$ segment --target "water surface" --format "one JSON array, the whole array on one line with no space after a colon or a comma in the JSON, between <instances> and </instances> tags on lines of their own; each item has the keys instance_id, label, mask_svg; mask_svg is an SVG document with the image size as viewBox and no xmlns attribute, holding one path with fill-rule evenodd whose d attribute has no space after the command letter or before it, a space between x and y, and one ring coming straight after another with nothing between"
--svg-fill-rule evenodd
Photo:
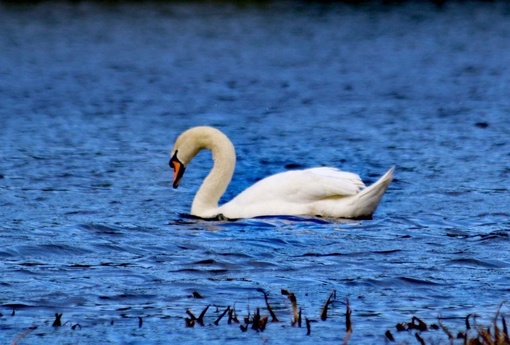
<instances>
[{"instance_id":1,"label":"water surface","mask_svg":"<svg viewBox=\"0 0 510 345\"><path fill-rule=\"evenodd\" d=\"M25 7L0 5L0 244L0 336L7 344L24 335L20 343L214 343L237 342L285 344L299 342L340 343L345 335L345 300L349 297L354 331L351 344L383 343L385 330L391 330L399 343L416 342L412 333L396 333L395 323L409 321L415 315L432 324L440 314L451 331L463 331L465 315L478 312L480 324L489 324L500 302L509 299L509 246L510 104L509 5L498 3L447 4L442 10L428 4L409 3L398 6L362 6L277 3L239 7L227 4L147 4L101 5L83 2L77 4L47 3ZM191 126L207 124L220 128L234 141L239 162L225 201L259 179L290 168L328 165L359 173L368 185L396 164L395 178L372 220L356 221L284 217L274 217L228 222L207 222L186 217L194 194L211 163L209 154L203 153L189 166L179 189L173 191L168 167L169 151L177 134ZM271 305L282 322L269 325L264 332L244 332L224 319L216 327L212 323L227 306L235 306L240 318L260 308L263 315L269 315L260 288L268 292ZM280 289L294 292L304 317L315 320L309 337L305 327L291 327L291 305ZM210 303L205 327L185 328L186 308L197 315ZM333 289L338 301L330 306L328 321L319 321L321 308ZM427 342L449 343L442 331L422 332ZM63 313L64 327L52 328L55 313ZM195 291L204 298L192 298Z\"/></svg>"}]
</instances>

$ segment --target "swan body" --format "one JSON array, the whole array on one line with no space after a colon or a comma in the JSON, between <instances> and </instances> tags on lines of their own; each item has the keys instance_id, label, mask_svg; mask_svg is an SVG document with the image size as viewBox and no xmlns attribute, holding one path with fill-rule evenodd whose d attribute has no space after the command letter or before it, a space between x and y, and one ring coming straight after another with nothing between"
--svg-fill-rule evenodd
<instances>
[{"instance_id":1,"label":"swan body","mask_svg":"<svg viewBox=\"0 0 510 345\"><path fill-rule=\"evenodd\" d=\"M196 194L191 209L191 214L203 218L225 217L230 219L277 215L316 216L340 218L370 218L375 211L383 195L391 182L394 169L393 167L371 186L366 187L357 174L341 171L335 168L323 167L289 171L276 174L259 181L222 206L217 205L232 178L236 162L235 149L230 140L220 131L212 127L202 126L192 128L182 133L177 139L172 150L169 165L174 171L173 187L177 188L188 163L203 149L211 150L214 163L213 167Z\"/></svg>"}]
</instances>

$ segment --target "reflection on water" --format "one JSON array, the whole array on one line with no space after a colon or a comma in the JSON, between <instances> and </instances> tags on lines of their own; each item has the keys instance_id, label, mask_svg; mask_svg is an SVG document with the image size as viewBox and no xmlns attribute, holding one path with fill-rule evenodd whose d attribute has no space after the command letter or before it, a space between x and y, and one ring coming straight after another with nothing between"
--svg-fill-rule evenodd
<instances>
[{"instance_id":1,"label":"reflection on water","mask_svg":"<svg viewBox=\"0 0 510 345\"><path fill-rule=\"evenodd\" d=\"M224 343L228 338L234 341L287 343L307 340L305 327L291 327L292 307L282 288L294 293L304 318L312 319L310 341L337 343L345 336L345 300L349 298L354 329L350 343L369 344L384 342L384 332L390 328L398 342L414 342L413 334L396 333L394 325L418 316L430 325L440 314L451 331L463 330L465 315L477 312L480 323L489 322L509 291L509 192L508 96L510 56L505 45L510 35L506 4L448 4L442 11L425 4L409 4L392 7L300 4L271 4L241 7L224 4L133 4L102 6L90 3L42 4L22 8L0 5L0 125L0 219L1 257L0 338L11 342L21 335L27 343L166 343ZM360 221L286 217L267 217L229 222L212 222L186 217L194 194L211 163L209 154L202 154L190 165L178 191L172 190L168 153L176 136L186 128L203 124L217 126L230 136L239 155L236 174L223 200L228 200L259 179L285 169L328 165L359 173L369 185L392 165L396 165L395 178L372 220ZM207 305L211 305L203 320L210 326L228 306L235 307L240 319L257 311L269 315L260 288L264 290L281 323L268 325L264 332L243 332L223 318L218 327L185 328L186 308L198 316ZM336 289L337 301L330 305L327 321L319 321L321 311L330 292ZM422 333L427 342L447 343L443 332ZM63 328L53 329L54 313L62 313Z\"/></svg>"}]
</instances>

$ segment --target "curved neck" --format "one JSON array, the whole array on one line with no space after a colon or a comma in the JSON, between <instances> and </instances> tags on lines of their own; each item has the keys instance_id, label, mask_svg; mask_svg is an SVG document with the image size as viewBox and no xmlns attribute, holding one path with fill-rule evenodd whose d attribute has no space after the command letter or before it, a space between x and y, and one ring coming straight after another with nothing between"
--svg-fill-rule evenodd
<instances>
[{"instance_id":1,"label":"curved neck","mask_svg":"<svg viewBox=\"0 0 510 345\"><path fill-rule=\"evenodd\" d=\"M214 163L213 167L208 175L203 182L194 199L191 210L191 214L205 218L214 217L218 215L218 204L219 200L226 190L232 178L234 172L236 161L235 150L233 145L227 137L221 133L218 132L213 135L206 135L201 138L201 148L211 150Z\"/></svg>"}]
</instances>

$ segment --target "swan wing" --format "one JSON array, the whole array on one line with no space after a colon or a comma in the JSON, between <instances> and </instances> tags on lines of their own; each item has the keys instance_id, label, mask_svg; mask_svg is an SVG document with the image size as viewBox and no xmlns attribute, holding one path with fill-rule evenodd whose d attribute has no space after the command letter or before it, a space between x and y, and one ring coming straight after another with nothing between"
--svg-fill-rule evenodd
<instances>
[{"instance_id":1,"label":"swan wing","mask_svg":"<svg viewBox=\"0 0 510 345\"><path fill-rule=\"evenodd\" d=\"M263 215L302 215L307 214L334 215L343 216L342 210L339 214L337 209L349 204L348 200L359 195L361 190L365 190L365 185L357 174L341 171L335 168L321 167L303 170L289 171L273 175L259 181L241 193L229 202L220 207L220 213L229 218L245 218Z\"/></svg>"},{"instance_id":2,"label":"swan wing","mask_svg":"<svg viewBox=\"0 0 510 345\"><path fill-rule=\"evenodd\" d=\"M302 170L297 180L292 183L298 183L297 193L297 197L302 200L315 201L328 198L335 197L350 196L358 194L365 186L361 179L357 174L338 170L340 169L325 167Z\"/></svg>"},{"instance_id":3,"label":"swan wing","mask_svg":"<svg viewBox=\"0 0 510 345\"><path fill-rule=\"evenodd\" d=\"M334 197L351 196L359 193L365 186L358 175L333 168L324 167L303 170L289 171L273 175L259 181L244 191L231 201L233 202L246 205L254 203L260 203L266 200L288 202L295 204L303 204L317 201L323 199Z\"/></svg>"}]
</instances>

